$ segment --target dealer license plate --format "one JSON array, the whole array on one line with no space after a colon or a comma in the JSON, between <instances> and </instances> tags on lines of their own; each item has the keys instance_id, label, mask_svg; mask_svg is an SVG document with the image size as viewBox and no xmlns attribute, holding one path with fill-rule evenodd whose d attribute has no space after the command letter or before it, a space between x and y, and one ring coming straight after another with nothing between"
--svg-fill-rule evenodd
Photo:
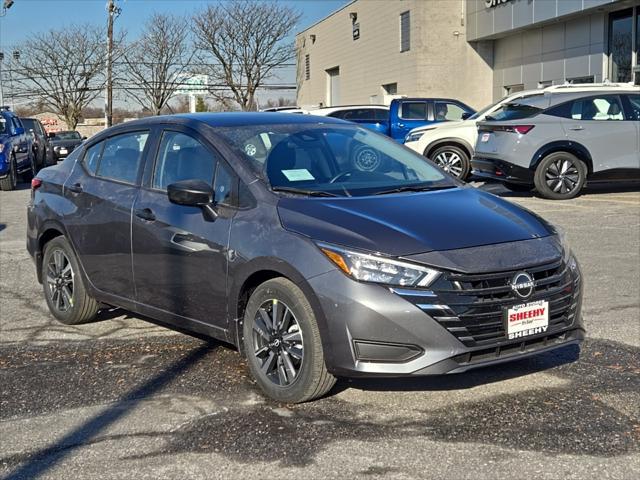
<instances>
[{"instance_id":1,"label":"dealer license plate","mask_svg":"<svg viewBox=\"0 0 640 480\"><path fill-rule=\"evenodd\" d=\"M515 339L533 335L545 333L548 329L549 311L549 306L548 301L537 301L511 307L504 310L505 314L506 332L508 339Z\"/></svg>"},{"instance_id":2,"label":"dealer license plate","mask_svg":"<svg viewBox=\"0 0 640 480\"><path fill-rule=\"evenodd\" d=\"M491 133L483 133L481 137L481 142L485 143L489 141Z\"/></svg>"},{"instance_id":3,"label":"dealer license plate","mask_svg":"<svg viewBox=\"0 0 640 480\"><path fill-rule=\"evenodd\" d=\"M67 154L68 152L69 151L65 148L61 148L60 150L60 154Z\"/></svg>"}]
</instances>

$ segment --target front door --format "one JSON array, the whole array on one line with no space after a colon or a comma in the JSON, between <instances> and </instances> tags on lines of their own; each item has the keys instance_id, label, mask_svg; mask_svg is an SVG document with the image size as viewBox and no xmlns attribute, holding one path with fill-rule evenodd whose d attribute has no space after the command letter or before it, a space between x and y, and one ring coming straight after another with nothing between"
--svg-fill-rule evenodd
<instances>
[{"instance_id":1,"label":"front door","mask_svg":"<svg viewBox=\"0 0 640 480\"><path fill-rule=\"evenodd\" d=\"M638 168L637 135L636 122L625 115L620 95L596 95L574 101L562 122L565 131L568 138L585 146L589 151L592 157L594 173L615 169L621 169Z\"/></svg>"},{"instance_id":2,"label":"front door","mask_svg":"<svg viewBox=\"0 0 640 480\"><path fill-rule=\"evenodd\" d=\"M148 182L140 191L133 208L132 227L133 268L138 302L151 307L182 317L222 328L227 326L226 307L227 257L229 232L234 210L224 207L231 184L228 168L220 159L220 155L194 132L178 129L164 131L160 140L154 170ZM197 179L215 185L219 216L213 221L205 219L201 208L174 204L169 201L166 190L169 184L188 179Z\"/></svg>"}]
</instances>

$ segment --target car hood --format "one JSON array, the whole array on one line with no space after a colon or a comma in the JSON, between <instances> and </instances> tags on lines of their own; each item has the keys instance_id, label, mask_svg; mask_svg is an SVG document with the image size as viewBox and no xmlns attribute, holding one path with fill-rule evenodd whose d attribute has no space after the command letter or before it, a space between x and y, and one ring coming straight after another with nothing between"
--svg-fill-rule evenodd
<instances>
[{"instance_id":1,"label":"car hood","mask_svg":"<svg viewBox=\"0 0 640 480\"><path fill-rule=\"evenodd\" d=\"M458 187L450 189L427 192L394 194L377 196L342 198L281 198L278 204L278 211L284 228L319 241L396 256L404 256L422 253L473 247L545 237L555 233L550 225L533 213L493 195L471 187Z\"/></svg>"}]
</instances>

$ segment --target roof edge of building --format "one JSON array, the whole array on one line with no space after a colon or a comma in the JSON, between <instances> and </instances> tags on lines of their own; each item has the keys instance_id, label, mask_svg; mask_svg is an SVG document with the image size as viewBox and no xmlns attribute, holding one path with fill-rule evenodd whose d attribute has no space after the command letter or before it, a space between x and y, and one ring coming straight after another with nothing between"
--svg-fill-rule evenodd
<instances>
[{"instance_id":1,"label":"roof edge of building","mask_svg":"<svg viewBox=\"0 0 640 480\"><path fill-rule=\"evenodd\" d=\"M335 15L346 8L353 4L359 0L352 0L347 3L341 7L335 10L326 16L310 25L304 29L296 33L296 37L315 27L329 18Z\"/></svg>"}]
</instances>

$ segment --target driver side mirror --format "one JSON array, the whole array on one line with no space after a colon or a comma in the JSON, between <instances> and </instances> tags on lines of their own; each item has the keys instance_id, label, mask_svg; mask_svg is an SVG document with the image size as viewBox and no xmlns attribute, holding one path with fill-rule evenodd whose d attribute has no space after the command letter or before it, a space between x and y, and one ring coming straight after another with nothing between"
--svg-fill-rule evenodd
<instances>
[{"instance_id":1,"label":"driver side mirror","mask_svg":"<svg viewBox=\"0 0 640 480\"><path fill-rule=\"evenodd\" d=\"M51 139L55 138L56 134L53 132L48 132L47 134L47 138Z\"/></svg>"},{"instance_id":2,"label":"driver side mirror","mask_svg":"<svg viewBox=\"0 0 640 480\"><path fill-rule=\"evenodd\" d=\"M462 120L466 120L472 116L473 114L469 112L463 112L461 116L461 117Z\"/></svg>"},{"instance_id":3,"label":"driver side mirror","mask_svg":"<svg viewBox=\"0 0 640 480\"><path fill-rule=\"evenodd\" d=\"M214 199L214 191L210 184L200 180L193 179L176 182L167 186L167 192L170 202L181 205L192 206L201 208L205 217L209 221L214 221L218 216L215 206Z\"/></svg>"}]
</instances>

